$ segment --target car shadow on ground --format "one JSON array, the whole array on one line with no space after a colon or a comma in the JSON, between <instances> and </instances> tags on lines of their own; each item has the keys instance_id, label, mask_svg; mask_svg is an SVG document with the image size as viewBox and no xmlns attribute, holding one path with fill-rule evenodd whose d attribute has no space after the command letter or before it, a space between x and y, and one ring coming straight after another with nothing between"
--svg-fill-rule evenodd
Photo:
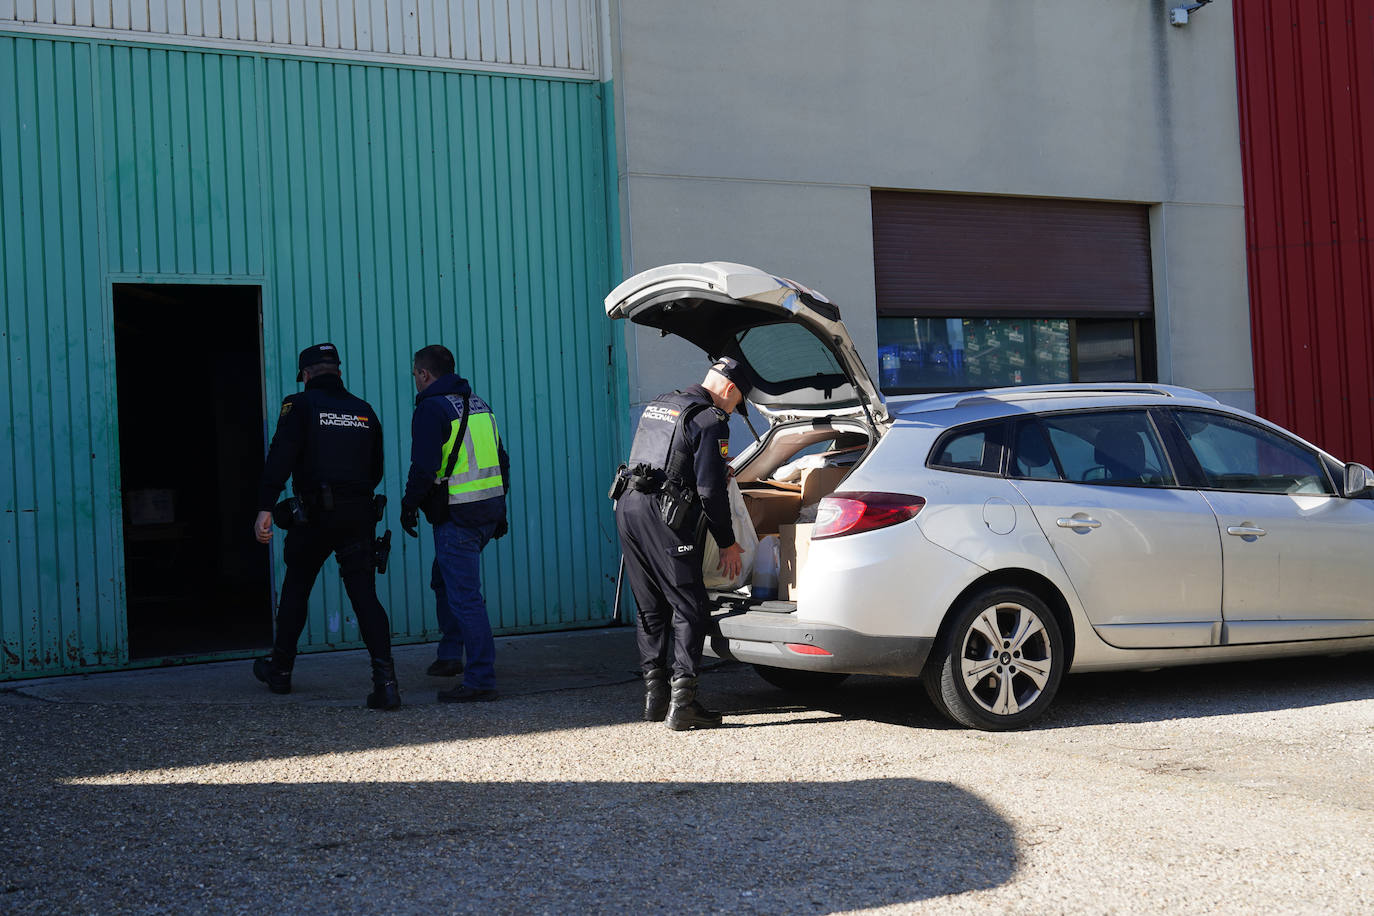
<instances>
[{"instance_id":1,"label":"car shadow on ground","mask_svg":"<svg viewBox=\"0 0 1374 916\"><path fill-rule=\"evenodd\" d=\"M829 782L362 782L126 785L103 779L50 783L29 802L27 817L9 811L0 899L8 912L73 910L206 911L221 910L419 912L723 911L821 913L909 903L997 886L1010 880L1018 866L1013 828L980 798L947 783L898 778ZM79 868L56 867L64 847L80 850Z\"/></svg>"},{"instance_id":2,"label":"car shadow on ground","mask_svg":"<svg viewBox=\"0 0 1374 916\"><path fill-rule=\"evenodd\" d=\"M1297 709L1374 699L1374 654L1364 652L1331 657L1320 656L1165 668L1149 671L1080 674L1066 677L1047 716L1033 727L1044 728L1159 721Z\"/></svg>"},{"instance_id":3,"label":"car shadow on ground","mask_svg":"<svg viewBox=\"0 0 1374 916\"><path fill-rule=\"evenodd\" d=\"M928 729L945 729L958 727L940 714L928 699L919 679L867 676L852 676L836 686L820 691L793 691L777 688L765 682L745 666L739 666L737 677L731 679L729 692L722 695L719 705L725 716L725 725L750 728L831 721L836 717L847 720L880 722L892 725ZM790 713L786 718L765 722L733 722L735 716ZM714 689L716 684L708 681L707 686Z\"/></svg>"},{"instance_id":4,"label":"car shadow on ground","mask_svg":"<svg viewBox=\"0 0 1374 916\"><path fill-rule=\"evenodd\" d=\"M1162 668L1155 670L1068 675L1045 716L1028 727L1038 729L1156 721L1294 709L1374 698L1374 654L1366 652L1330 657L1313 657ZM825 714L818 721L834 716L918 728L962 728L944 717L929 700L919 679L855 676L824 692L798 693L776 689L748 671L753 681L737 679L724 712L737 714L793 712L800 717L811 711ZM786 722L760 724L796 724L807 719L790 717Z\"/></svg>"}]
</instances>

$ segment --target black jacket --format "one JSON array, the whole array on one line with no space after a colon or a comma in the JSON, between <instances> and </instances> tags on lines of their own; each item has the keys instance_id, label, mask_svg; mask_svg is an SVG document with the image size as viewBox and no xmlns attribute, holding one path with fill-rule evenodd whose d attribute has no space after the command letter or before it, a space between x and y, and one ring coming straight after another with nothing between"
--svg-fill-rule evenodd
<instances>
[{"instance_id":1,"label":"black jacket","mask_svg":"<svg viewBox=\"0 0 1374 916\"><path fill-rule=\"evenodd\" d=\"M383 477L383 439L380 421L370 405L347 391L338 375L324 375L309 379L304 391L284 397L261 479L257 508L270 512L290 475L296 495L314 497L324 483L338 496L370 496Z\"/></svg>"}]
</instances>

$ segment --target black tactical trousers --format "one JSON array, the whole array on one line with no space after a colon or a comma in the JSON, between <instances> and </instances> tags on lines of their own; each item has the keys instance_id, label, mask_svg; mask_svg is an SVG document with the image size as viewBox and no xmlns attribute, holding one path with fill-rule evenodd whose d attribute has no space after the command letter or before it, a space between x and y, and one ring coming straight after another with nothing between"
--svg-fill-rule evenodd
<instances>
[{"instance_id":1,"label":"black tactical trousers","mask_svg":"<svg viewBox=\"0 0 1374 916\"><path fill-rule=\"evenodd\" d=\"M643 671L669 667L669 643L672 647L671 667L675 677L695 677L701 660L709 615L701 565L701 553L698 544L683 541L660 519L656 496L629 490L617 502L616 519L625 561L625 572L638 608L637 636Z\"/></svg>"},{"instance_id":2,"label":"black tactical trousers","mask_svg":"<svg viewBox=\"0 0 1374 916\"><path fill-rule=\"evenodd\" d=\"M287 532L284 549L286 572L280 595L274 651L281 658L294 658L306 621L308 599L321 568L331 553L337 554L341 575L363 639L373 658L391 659L389 619L376 594L373 543L375 536L375 511L370 497L365 503L358 499L339 499L333 512L313 511L308 525Z\"/></svg>"}]
</instances>

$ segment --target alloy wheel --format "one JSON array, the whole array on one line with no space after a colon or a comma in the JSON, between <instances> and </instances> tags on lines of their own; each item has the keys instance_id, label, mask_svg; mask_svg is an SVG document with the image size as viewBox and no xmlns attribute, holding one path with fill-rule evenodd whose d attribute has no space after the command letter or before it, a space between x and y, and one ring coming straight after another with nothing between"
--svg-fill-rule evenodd
<instances>
[{"instance_id":1,"label":"alloy wheel","mask_svg":"<svg viewBox=\"0 0 1374 916\"><path fill-rule=\"evenodd\" d=\"M964 632L958 664L959 675L971 699L987 712L999 716L1016 715L1038 700L1048 685L1056 661L1053 644L1039 614L1022 604L1005 601L986 608L974 618Z\"/></svg>"}]
</instances>

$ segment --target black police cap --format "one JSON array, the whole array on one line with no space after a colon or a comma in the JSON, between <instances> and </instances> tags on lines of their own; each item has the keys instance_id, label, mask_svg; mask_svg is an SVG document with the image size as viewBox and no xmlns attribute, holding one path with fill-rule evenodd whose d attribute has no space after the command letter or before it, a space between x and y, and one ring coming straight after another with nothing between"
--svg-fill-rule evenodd
<instances>
[{"instance_id":1,"label":"black police cap","mask_svg":"<svg viewBox=\"0 0 1374 916\"><path fill-rule=\"evenodd\" d=\"M735 384L743 396L747 397L753 387L753 380L748 370L735 359L728 357L721 357L712 364L710 371L716 372Z\"/></svg>"},{"instance_id":2,"label":"black police cap","mask_svg":"<svg viewBox=\"0 0 1374 916\"><path fill-rule=\"evenodd\" d=\"M303 381L303 370L311 366L323 363L331 363L336 366L341 363L337 348L331 343L326 342L311 346L301 351L298 358L298 369L297 382Z\"/></svg>"}]
</instances>

